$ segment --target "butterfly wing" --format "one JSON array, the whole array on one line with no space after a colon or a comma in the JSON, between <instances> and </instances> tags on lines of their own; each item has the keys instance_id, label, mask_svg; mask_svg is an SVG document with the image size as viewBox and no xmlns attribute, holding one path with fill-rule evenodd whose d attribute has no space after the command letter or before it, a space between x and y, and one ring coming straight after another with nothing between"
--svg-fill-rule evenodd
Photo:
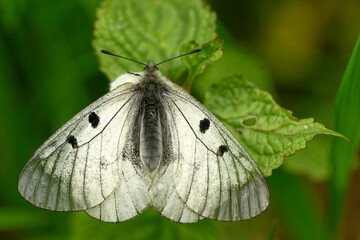
<instances>
[{"instance_id":1,"label":"butterfly wing","mask_svg":"<svg viewBox=\"0 0 360 240\"><path fill-rule=\"evenodd\" d=\"M163 216L173 221L183 223L191 223L196 222L204 218L197 213L196 213L187 207L182 201L177 192L172 180L174 176L174 166L175 162L172 162L168 164L162 164L159 174L155 179L149 190L149 196L151 200L151 204L155 210L159 212Z\"/></svg>"},{"instance_id":2,"label":"butterfly wing","mask_svg":"<svg viewBox=\"0 0 360 240\"><path fill-rule=\"evenodd\" d=\"M134 165L130 159L122 159L122 164L119 183L111 195L99 205L93 208L86 210L86 213L95 218L105 222L123 222L132 218L142 213L149 205L149 199L147 195L147 191L151 182L149 178L138 165ZM127 149L132 151L132 147Z\"/></svg>"},{"instance_id":3,"label":"butterfly wing","mask_svg":"<svg viewBox=\"0 0 360 240\"><path fill-rule=\"evenodd\" d=\"M131 126L127 125L127 120L133 117L128 114L135 104L138 93L133 84L127 83L105 95L83 110L69 121L48 139L36 152L27 163L20 174L18 185L18 189L21 195L32 204L41 208L58 211L74 211L88 209L98 205L111 195L120 180L119 174L120 164L118 157L120 153L119 142L128 132Z\"/></svg>"},{"instance_id":4,"label":"butterfly wing","mask_svg":"<svg viewBox=\"0 0 360 240\"><path fill-rule=\"evenodd\" d=\"M87 214L104 222L122 222L130 219L142 213L149 206L149 200L147 192L151 184L151 179L145 170L139 156L139 123L141 112L139 109L140 104L136 104L136 107L131 108L128 113L131 117L127 119L127 125L131 126L127 134L122 138L127 139L119 142L119 149L121 150L121 154L119 154L119 162L121 162L121 168L119 174L120 179L118 184L115 189L109 197L99 205L93 208L86 210Z\"/></svg>"},{"instance_id":5,"label":"butterfly wing","mask_svg":"<svg viewBox=\"0 0 360 240\"><path fill-rule=\"evenodd\" d=\"M174 148L174 155L175 161L173 181L178 195L186 206L194 212L205 218L227 221L243 220L256 216L265 210L269 203L269 191L263 175L254 161L244 148L219 120L204 107L180 87L174 86L164 98L170 112L170 117L174 124L173 128L178 130L172 132L172 140Z\"/></svg>"}]
</instances>

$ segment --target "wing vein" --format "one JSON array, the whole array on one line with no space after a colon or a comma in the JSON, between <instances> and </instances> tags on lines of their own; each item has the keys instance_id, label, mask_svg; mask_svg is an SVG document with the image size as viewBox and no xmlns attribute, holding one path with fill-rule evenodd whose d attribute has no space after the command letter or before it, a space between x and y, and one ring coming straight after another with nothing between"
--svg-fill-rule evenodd
<instances>
[{"instance_id":1,"label":"wing vein","mask_svg":"<svg viewBox=\"0 0 360 240\"><path fill-rule=\"evenodd\" d=\"M220 214L220 209L222 197L222 176L220 168L220 165L219 156L215 157L217 158L217 162L219 175L219 182L220 190L218 207L216 219L218 219Z\"/></svg>"},{"instance_id":2,"label":"wing vein","mask_svg":"<svg viewBox=\"0 0 360 240\"><path fill-rule=\"evenodd\" d=\"M224 163L226 169L226 173L227 172L230 184L230 188L228 189L229 201L228 205L229 209L229 215L231 221L232 219L232 207L231 203L232 199L232 193L231 189L232 185L231 182L231 178L228 167L225 160L223 156L221 157Z\"/></svg>"},{"instance_id":3,"label":"wing vein","mask_svg":"<svg viewBox=\"0 0 360 240\"><path fill-rule=\"evenodd\" d=\"M86 206L87 210L89 208L88 201L87 203L87 198L85 193L86 189L85 185L86 181L86 179L87 165L89 150L89 146L87 146L87 150L85 164L84 169L83 184L83 192L84 202Z\"/></svg>"},{"instance_id":4,"label":"wing vein","mask_svg":"<svg viewBox=\"0 0 360 240\"><path fill-rule=\"evenodd\" d=\"M84 145L89 143L90 142L100 134L104 133L103 132L112 121L117 115L125 106L125 105L129 103L129 102L135 95L134 93L133 95L129 97L129 98L116 112L105 125L101 131L99 131L99 133L95 135L91 138L90 137L89 141L85 142L78 147L80 147ZM75 131L75 128L74 129Z\"/></svg>"},{"instance_id":5,"label":"wing vein","mask_svg":"<svg viewBox=\"0 0 360 240\"><path fill-rule=\"evenodd\" d=\"M207 173L207 181L206 188L205 203L202 210L201 209L201 214L200 214L201 216L204 212L207 204L208 197L209 187L209 152L207 149L206 153L207 155L206 159Z\"/></svg>"},{"instance_id":6,"label":"wing vein","mask_svg":"<svg viewBox=\"0 0 360 240\"><path fill-rule=\"evenodd\" d=\"M103 186L102 181L102 166L101 168L102 161L101 163L102 159L102 151L103 137L103 133L102 133L99 135L101 139L100 142L100 151L99 164L99 168L100 182L101 194L105 200L106 196L104 194Z\"/></svg>"},{"instance_id":7,"label":"wing vein","mask_svg":"<svg viewBox=\"0 0 360 240\"><path fill-rule=\"evenodd\" d=\"M116 195L117 195L115 191L114 194L114 202L116 210L115 208L115 210L117 221L118 223L120 221L118 211L118 201L115 199L117 199Z\"/></svg>"},{"instance_id":8,"label":"wing vein","mask_svg":"<svg viewBox=\"0 0 360 240\"><path fill-rule=\"evenodd\" d=\"M55 161L54 164L51 174L49 178L49 182L48 185L46 193L47 192L48 194L50 186L51 182L51 180L54 178L52 177L56 169L57 164L59 159L59 157L64 145L62 145L61 148L60 148ZM48 202L48 200L49 194L46 195L45 207L47 206Z\"/></svg>"},{"instance_id":9,"label":"wing vein","mask_svg":"<svg viewBox=\"0 0 360 240\"><path fill-rule=\"evenodd\" d=\"M211 116L197 105L190 101L186 98L180 95L174 91L171 91L171 93L177 97L182 99L186 102L192 105L198 109L205 114L208 118L213 119L213 117ZM232 135L233 134L225 133L230 140L241 149L243 149L239 144L237 140L236 141ZM219 128L218 123L214 121L212 121L214 125L215 124L217 128L218 130ZM172 96L168 96L174 103L177 107L178 109L178 107L175 103L175 101L170 97ZM180 109L179 110L180 112Z\"/></svg>"},{"instance_id":10,"label":"wing vein","mask_svg":"<svg viewBox=\"0 0 360 240\"><path fill-rule=\"evenodd\" d=\"M58 209L59 203L59 197L61 193L61 191L59 194L59 190L61 190L62 180L61 182L62 178L63 172L65 168L64 163L61 170L61 174L59 176L59 181L57 189L56 202L55 207L56 205L55 209ZM65 159L65 163L66 162L66 161L69 157L71 155L71 151L70 150Z\"/></svg>"},{"instance_id":11,"label":"wing vein","mask_svg":"<svg viewBox=\"0 0 360 240\"><path fill-rule=\"evenodd\" d=\"M191 180L188 193L187 194L186 199L184 201L185 205L186 204L190 195L194 179L194 174L195 174L194 170L192 172ZM197 139L195 138L194 152L193 163L192 170L193 168L194 169L195 165L196 157L196 153Z\"/></svg>"},{"instance_id":12,"label":"wing vein","mask_svg":"<svg viewBox=\"0 0 360 240\"><path fill-rule=\"evenodd\" d=\"M39 179L39 181L35 184L35 188L33 194L33 198L36 199L35 201L34 199L35 203L37 199L36 198L38 190L38 187L41 182L41 178L42 179L45 167L45 163L46 164L45 162L43 169L42 167L41 172ZM39 165L37 164L36 166L38 167ZM32 174L33 176L33 173Z\"/></svg>"},{"instance_id":13,"label":"wing vein","mask_svg":"<svg viewBox=\"0 0 360 240\"><path fill-rule=\"evenodd\" d=\"M211 149L199 138L189 122L181 110L175 102L171 97L169 97L175 106L179 111L183 117L184 119L187 123L194 134L199 141L210 151L216 155L218 154L216 153Z\"/></svg>"},{"instance_id":14,"label":"wing vein","mask_svg":"<svg viewBox=\"0 0 360 240\"><path fill-rule=\"evenodd\" d=\"M75 206L72 200L71 194L72 188L72 180L75 167L78 151L78 148L77 147L73 163L73 165L71 173L69 180L69 198L70 210L72 207L75 208Z\"/></svg>"}]
</instances>

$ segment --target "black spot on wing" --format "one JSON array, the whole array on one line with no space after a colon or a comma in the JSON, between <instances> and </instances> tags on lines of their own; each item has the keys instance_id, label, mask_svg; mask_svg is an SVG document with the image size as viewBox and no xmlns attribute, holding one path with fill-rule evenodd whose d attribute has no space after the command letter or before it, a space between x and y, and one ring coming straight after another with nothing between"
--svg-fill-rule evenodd
<instances>
[{"instance_id":1,"label":"black spot on wing","mask_svg":"<svg viewBox=\"0 0 360 240\"><path fill-rule=\"evenodd\" d=\"M229 151L228 150L228 147L224 145L220 145L222 146L219 146L217 153L219 156L223 156L225 152Z\"/></svg>"},{"instance_id":2,"label":"black spot on wing","mask_svg":"<svg viewBox=\"0 0 360 240\"><path fill-rule=\"evenodd\" d=\"M200 131L201 133L205 133L209 128L210 127L210 123L209 119L205 118L202 120L201 119L199 125Z\"/></svg>"},{"instance_id":3,"label":"black spot on wing","mask_svg":"<svg viewBox=\"0 0 360 240\"><path fill-rule=\"evenodd\" d=\"M69 135L67 138L67 142L73 147L71 148L78 148L77 140L73 135Z\"/></svg>"},{"instance_id":4,"label":"black spot on wing","mask_svg":"<svg viewBox=\"0 0 360 240\"><path fill-rule=\"evenodd\" d=\"M91 112L88 119L94 129L95 128L98 126L100 120L98 115L94 112Z\"/></svg>"}]
</instances>

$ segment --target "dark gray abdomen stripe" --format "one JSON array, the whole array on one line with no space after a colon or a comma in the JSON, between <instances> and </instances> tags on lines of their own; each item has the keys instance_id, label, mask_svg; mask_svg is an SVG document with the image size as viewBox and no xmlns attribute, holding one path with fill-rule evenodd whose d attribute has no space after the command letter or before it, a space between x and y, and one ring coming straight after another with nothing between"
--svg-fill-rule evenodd
<instances>
[{"instance_id":1,"label":"dark gray abdomen stripe","mask_svg":"<svg viewBox=\"0 0 360 240\"><path fill-rule=\"evenodd\" d=\"M150 172L153 172L158 166L163 154L163 149L162 128L160 118L159 109L153 105L149 105L144 107L143 112L141 119L140 140L140 144L139 148L140 152L140 157L145 165L146 165Z\"/></svg>"}]
</instances>

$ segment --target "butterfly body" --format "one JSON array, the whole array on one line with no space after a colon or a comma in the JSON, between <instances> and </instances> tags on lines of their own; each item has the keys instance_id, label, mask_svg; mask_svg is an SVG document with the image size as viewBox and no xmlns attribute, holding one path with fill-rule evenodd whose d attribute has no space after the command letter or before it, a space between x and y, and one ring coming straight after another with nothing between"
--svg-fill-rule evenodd
<instances>
[{"instance_id":1,"label":"butterfly body","mask_svg":"<svg viewBox=\"0 0 360 240\"><path fill-rule=\"evenodd\" d=\"M152 172L158 167L163 155L163 144L164 138L162 128L163 128L161 119L164 119L164 114L163 107L161 103L161 96L165 88L165 84L158 80L157 76L153 73L157 70L150 67L144 69L144 77L140 81L139 85L141 86L143 95L142 104L142 108L140 128L140 147L139 145L140 158L149 171Z\"/></svg>"},{"instance_id":2,"label":"butterfly body","mask_svg":"<svg viewBox=\"0 0 360 240\"><path fill-rule=\"evenodd\" d=\"M236 221L251 218L265 210L269 203L269 192L263 176L255 162L244 148L217 118L183 89L164 77L153 63L149 63L142 73L125 73L111 83L111 91L80 112L49 138L29 160L20 175L18 187L19 191L24 198L38 207L58 211L75 211L84 210L91 216L106 222L122 222L137 216L150 206L171 220L184 223L196 222L205 218L227 221Z\"/></svg>"}]
</instances>

